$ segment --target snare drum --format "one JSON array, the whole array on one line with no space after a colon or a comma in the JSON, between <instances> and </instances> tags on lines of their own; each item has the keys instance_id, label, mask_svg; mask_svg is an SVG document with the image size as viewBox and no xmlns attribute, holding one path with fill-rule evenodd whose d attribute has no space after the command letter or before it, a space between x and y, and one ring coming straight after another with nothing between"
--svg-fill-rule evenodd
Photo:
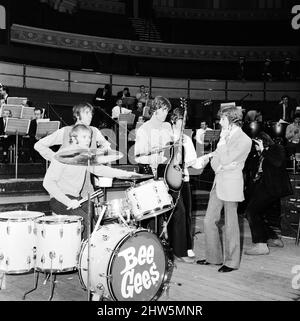
<instances>
[{"instance_id":1,"label":"snare drum","mask_svg":"<svg viewBox=\"0 0 300 321\"><path fill-rule=\"evenodd\" d=\"M171 209L174 207L173 201L171 196L168 192L168 188L163 179L153 180L155 179L151 179L140 183L126 190L126 194L131 207L132 213L136 220L140 220L158 215Z\"/></svg>"},{"instance_id":2,"label":"snare drum","mask_svg":"<svg viewBox=\"0 0 300 321\"><path fill-rule=\"evenodd\" d=\"M12 211L0 213L0 270L9 273L24 273L30 271L34 266L34 259L36 243L36 238L34 234L34 225L35 219L44 215L44 213L31 211Z\"/></svg>"},{"instance_id":3,"label":"snare drum","mask_svg":"<svg viewBox=\"0 0 300 321\"><path fill-rule=\"evenodd\" d=\"M129 221L130 217L130 206L127 200L128 199L123 198L121 199L114 199L109 201L103 202L101 202L100 206L105 206L107 207L105 213L103 217L103 221L106 222L110 222L115 221L120 219L121 215L125 220Z\"/></svg>"},{"instance_id":4,"label":"snare drum","mask_svg":"<svg viewBox=\"0 0 300 321\"><path fill-rule=\"evenodd\" d=\"M47 271L51 270L54 272L63 272L75 270L77 266L77 261L80 250L81 243L82 217L74 215L58 215L54 216L48 216L40 218L36 220L36 234L37 238L36 259L36 269L42 271Z\"/></svg>"},{"instance_id":5,"label":"snare drum","mask_svg":"<svg viewBox=\"0 0 300 321\"><path fill-rule=\"evenodd\" d=\"M91 235L90 242L90 290L100 295L106 296L115 301L148 301L157 299L161 294L165 283L171 274L169 269L167 252L157 236L150 232L144 229L137 229L131 226L123 226L119 224L110 224L103 226ZM80 252L78 269L81 284L86 290L87 286L87 265L88 241L85 241Z\"/></svg>"}]
</instances>

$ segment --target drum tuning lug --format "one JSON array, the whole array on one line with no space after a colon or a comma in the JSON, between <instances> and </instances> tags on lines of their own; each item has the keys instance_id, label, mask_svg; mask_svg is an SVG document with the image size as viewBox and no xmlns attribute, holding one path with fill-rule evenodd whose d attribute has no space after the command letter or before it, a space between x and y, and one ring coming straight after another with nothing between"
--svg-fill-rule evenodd
<instances>
[{"instance_id":1,"label":"drum tuning lug","mask_svg":"<svg viewBox=\"0 0 300 321\"><path fill-rule=\"evenodd\" d=\"M79 235L81 233L82 229L82 227L78 227L77 231L77 235Z\"/></svg>"},{"instance_id":2,"label":"drum tuning lug","mask_svg":"<svg viewBox=\"0 0 300 321\"><path fill-rule=\"evenodd\" d=\"M37 228L35 226L33 229L33 234L37 235Z\"/></svg>"},{"instance_id":3,"label":"drum tuning lug","mask_svg":"<svg viewBox=\"0 0 300 321\"><path fill-rule=\"evenodd\" d=\"M63 255L60 255L59 258L59 263L62 264L63 262Z\"/></svg>"},{"instance_id":4,"label":"drum tuning lug","mask_svg":"<svg viewBox=\"0 0 300 321\"><path fill-rule=\"evenodd\" d=\"M31 261L31 259L29 255L27 258L27 264L30 265Z\"/></svg>"},{"instance_id":5,"label":"drum tuning lug","mask_svg":"<svg viewBox=\"0 0 300 321\"><path fill-rule=\"evenodd\" d=\"M8 267L9 263L9 258L7 258L6 260L6 264Z\"/></svg>"},{"instance_id":6,"label":"drum tuning lug","mask_svg":"<svg viewBox=\"0 0 300 321\"><path fill-rule=\"evenodd\" d=\"M104 287L102 283L98 283L96 287L97 289L98 290L102 290L100 291L104 290Z\"/></svg>"},{"instance_id":7,"label":"drum tuning lug","mask_svg":"<svg viewBox=\"0 0 300 321\"><path fill-rule=\"evenodd\" d=\"M64 237L63 236L63 229L62 227L59 231L60 238Z\"/></svg>"},{"instance_id":8,"label":"drum tuning lug","mask_svg":"<svg viewBox=\"0 0 300 321\"><path fill-rule=\"evenodd\" d=\"M2 252L0 255L0 261L4 259L4 254Z\"/></svg>"},{"instance_id":9,"label":"drum tuning lug","mask_svg":"<svg viewBox=\"0 0 300 321\"><path fill-rule=\"evenodd\" d=\"M45 262L45 256L43 254L41 257L41 263L44 264Z\"/></svg>"},{"instance_id":10,"label":"drum tuning lug","mask_svg":"<svg viewBox=\"0 0 300 321\"><path fill-rule=\"evenodd\" d=\"M28 227L28 233L31 234L32 230L32 226L30 224Z\"/></svg>"},{"instance_id":11,"label":"drum tuning lug","mask_svg":"<svg viewBox=\"0 0 300 321\"><path fill-rule=\"evenodd\" d=\"M112 275L107 275L103 273L99 273L99 276L102 277L106 278L107 279L111 279L112 277Z\"/></svg>"},{"instance_id":12,"label":"drum tuning lug","mask_svg":"<svg viewBox=\"0 0 300 321\"><path fill-rule=\"evenodd\" d=\"M10 227L8 225L6 229L7 234L10 234Z\"/></svg>"},{"instance_id":13,"label":"drum tuning lug","mask_svg":"<svg viewBox=\"0 0 300 321\"><path fill-rule=\"evenodd\" d=\"M42 237L45 238L45 235L46 233L44 229L42 229L41 232Z\"/></svg>"}]
</instances>

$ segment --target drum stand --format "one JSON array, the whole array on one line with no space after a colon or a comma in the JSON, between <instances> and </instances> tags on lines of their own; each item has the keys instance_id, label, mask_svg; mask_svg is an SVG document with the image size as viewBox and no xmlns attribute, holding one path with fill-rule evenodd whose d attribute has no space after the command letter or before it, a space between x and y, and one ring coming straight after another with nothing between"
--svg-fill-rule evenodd
<instances>
[{"instance_id":1,"label":"drum stand","mask_svg":"<svg viewBox=\"0 0 300 321\"><path fill-rule=\"evenodd\" d=\"M44 284L44 286L50 277L50 295L48 299L48 301L51 301L53 297L55 284L56 280L56 273L53 273L52 269L51 268L50 272L46 272L45 278L43 284ZM34 272L33 276L34 280L34 287L30 290L24 293L24 294L22 299L25 300L27 294L28 294L36 290L38 285L39 275L40 271L37 271L34 267Z\"/></svg>"}]
</instances>

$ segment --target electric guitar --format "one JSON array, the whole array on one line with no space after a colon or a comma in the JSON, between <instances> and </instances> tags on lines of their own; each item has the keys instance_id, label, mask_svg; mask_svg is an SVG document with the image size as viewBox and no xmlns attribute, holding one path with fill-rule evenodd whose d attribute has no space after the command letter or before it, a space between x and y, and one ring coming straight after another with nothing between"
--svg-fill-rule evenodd
<instances>
[{"instance_id":1,"label":"electric guitar","mask_svg":"<svg viewBox=\"0 0 300 321\"><path fill-rule=\"evenodd\" d=\"M178 144L171 147L171 156L169 161L166 166L164 174L164 179L166 183L171 191L178 192L182 188L184 175L183 168L183 157L182 153L183 149L183 137L186 120L187 112L187 104L185 98L180 98L181 101L181 105L184 109L184 113L183 118Z\"/></svg>"}]
</instances>

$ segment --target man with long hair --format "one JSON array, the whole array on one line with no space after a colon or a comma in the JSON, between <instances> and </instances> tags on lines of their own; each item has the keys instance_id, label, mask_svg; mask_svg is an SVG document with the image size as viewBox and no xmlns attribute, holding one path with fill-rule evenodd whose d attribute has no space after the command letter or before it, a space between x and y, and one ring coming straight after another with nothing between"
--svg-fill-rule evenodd
<instances>
[{"instance_id":1,"label":"man with long hair","mask_svg":"<svg viewBox=\"0 0 300 321\"><path fill-rule=\"evenodd\" d=\"M209 200L208 206L204 222L205 244L205 249L206 259L196 261L199 264L205 265L209 264L222 265L218 272L230 272L239 268L240 262L240 235L237 210L238 202L244 201L243 184L243 169L245 161L250 151L252 142L250 138L242 131L241 127L243 114L241 110L235 107L226 107L220 110L220 122L222 129L220 139L211 161L211 165L215 173L215 177ZM217 224L220 219L222 207L224 208L225 220L225 225L223 231L224 236L223 249Z\"/></svg>"}]
</instances>

